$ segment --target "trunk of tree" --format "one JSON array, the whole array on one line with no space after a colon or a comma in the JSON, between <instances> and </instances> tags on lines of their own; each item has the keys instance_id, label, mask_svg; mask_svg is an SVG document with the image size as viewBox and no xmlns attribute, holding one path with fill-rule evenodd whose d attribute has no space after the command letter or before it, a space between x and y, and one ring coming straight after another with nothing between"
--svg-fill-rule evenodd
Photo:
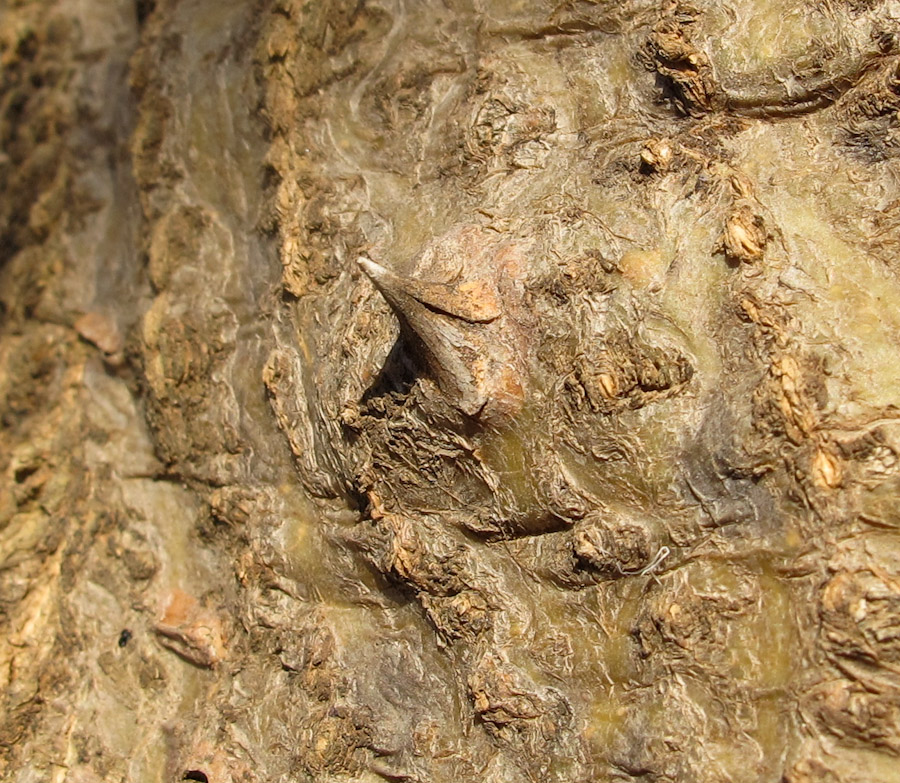
<instances>
[{"instance_id":1,"label":"trunk of tree","mask_svg":"<svg viewBox=\"0 0 900 783\"><path fill-rule=\"evenodd\" d=\"M896 781L900 744L900 167L900 5L872 0L819 3L559 0L4 0L0 23L0 778L13 781L485 781L650 781L840 783Z\"/></svg>"}]
</instances>

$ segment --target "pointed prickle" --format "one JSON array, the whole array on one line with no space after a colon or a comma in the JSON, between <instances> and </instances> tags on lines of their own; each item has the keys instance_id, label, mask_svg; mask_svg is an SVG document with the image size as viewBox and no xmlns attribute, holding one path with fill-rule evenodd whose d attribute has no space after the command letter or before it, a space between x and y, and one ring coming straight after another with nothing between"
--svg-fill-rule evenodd
<instances>
[{"instance_id":1,"label":"pointed prickle","mask_svg":"<svg viewBox=\"0 0 900 783\"><path fill-rule=\"evenodd\" d=\"M356 261L393 309L398 318L422 349L427 366L441 390L451 403L468 415L484 419L493 413L517 408L523 392L514 357L503 330L499 298L495 287L488 281L465 281L454 285L422 281L398 275L368 258L360 257Z\"/></svg>"}]
</instances>

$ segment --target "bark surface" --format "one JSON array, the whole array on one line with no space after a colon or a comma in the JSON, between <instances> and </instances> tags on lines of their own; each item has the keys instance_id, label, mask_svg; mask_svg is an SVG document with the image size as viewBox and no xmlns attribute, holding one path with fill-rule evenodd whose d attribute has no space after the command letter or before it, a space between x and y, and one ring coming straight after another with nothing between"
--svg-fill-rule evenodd
<instances>
[{"instance_id":1,"label":"bark surface","mask_svg":"<svg viewBox=\"0 0 900 783\"><path fill-rule=\"evenodd\" d=\"M836 783L893 783L900 754L900 270L900 3L862 0L823 3L504 0L8 0L0 6L0 778L13 781L284 781Z\"/></svg>"}]
</instances>

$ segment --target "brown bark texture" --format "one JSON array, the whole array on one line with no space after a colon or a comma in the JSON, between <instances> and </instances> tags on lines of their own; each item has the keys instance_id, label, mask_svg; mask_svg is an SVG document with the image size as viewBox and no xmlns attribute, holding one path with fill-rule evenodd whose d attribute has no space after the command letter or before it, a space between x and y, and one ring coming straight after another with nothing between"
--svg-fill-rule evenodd
<instances>
[{"instance_id":1,"label":"brown bark texture","mask_svg":"<svg viewBox=\"0 0 900 783\"><path fill-rule=\"evenodd\" d=\"M264 783L476 782L895 783L900 777L900 2L729 0L5 0L0 1L0 778L11 781Z\"/></svg>"}]
</instances>

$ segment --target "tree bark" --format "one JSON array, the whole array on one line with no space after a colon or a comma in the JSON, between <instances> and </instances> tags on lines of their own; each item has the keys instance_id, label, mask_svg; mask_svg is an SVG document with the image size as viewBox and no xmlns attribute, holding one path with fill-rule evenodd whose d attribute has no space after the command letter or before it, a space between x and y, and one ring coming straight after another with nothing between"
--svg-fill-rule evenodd
<instances>
[{"instance_id":1,"label":"tree bark","mask_svg":"<svg viewBox=\"0 0 900 783\"><path fill-rule=\"evenodd\" d=\"M896 250L900 241L900 7L886 0L838 0L834 3L448 0L7 0L0 13L0 777L11 781L578 781L895 782L900 745L900 288Z\"/></svg>"}]
</instances>

